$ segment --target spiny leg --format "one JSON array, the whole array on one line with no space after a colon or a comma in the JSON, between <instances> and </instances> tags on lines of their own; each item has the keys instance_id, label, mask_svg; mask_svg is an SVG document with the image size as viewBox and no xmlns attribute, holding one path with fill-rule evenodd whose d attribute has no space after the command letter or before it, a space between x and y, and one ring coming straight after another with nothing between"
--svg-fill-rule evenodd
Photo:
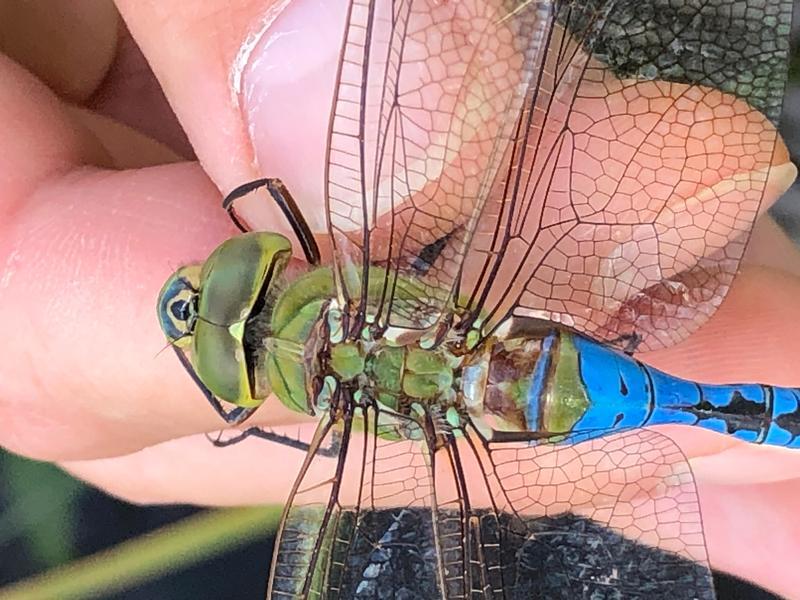
<instances>
[{"instance_id":1,"label":"spiny leg","mask_svg":"<svg viewBox=\"0 0 800 600\"><path fill-rule=\"evenodd\" d=\"M310 444L301 441L290 436L279 434L263 428L253 426L226 440L209 438L213 445L219 447L227 447L241 442L250 437L262 439L300 450L306 452L310 449ZM333 457L337 456L341 448L341 432L337 431L332 432L332 438L329 446L318 449L317 454L326 457Z\"/></svg>"},{"instance_id":2,"label":"spiny leg","mask_svg":"<svg viewBox=\"0 0 800 600\"><path fill-rule=\"evenodd\" d=\"M315 239L298 206L288 190L281 180L276 178L263 178L241 185L229 193L223 201L222 205L235 225L243 232L252 231L251 227L242 220L235 211L234 202L238 199L258 189L265 187L281 210L291 226L302 248L308 262L313 265L320 264L320 253Z\"/></svg>"},{"instance_id":3,"label":"spiny leg","mask_svg":"<svg viewBox=\"0 0 800 600\"><path fill-rule=\"evenodd\" d=\"M237 425L242 423L251 416L256 409L254 408L236 407L227 412L221 403L199 378L185 354L178 348L173 345L173 349L178 357L181 364L201 391L209 403L218 415L229 425Z\"/></svg>"}]
</instances>

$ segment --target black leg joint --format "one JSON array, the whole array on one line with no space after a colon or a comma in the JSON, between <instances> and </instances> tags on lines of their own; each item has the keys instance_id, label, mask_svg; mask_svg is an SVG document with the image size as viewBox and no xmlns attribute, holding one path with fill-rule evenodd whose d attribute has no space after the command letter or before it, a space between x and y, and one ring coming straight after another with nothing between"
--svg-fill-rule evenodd
<instances>
[{"instance_id":1,"label":"black leg joint","mask_svg":"<svg viewBox=\"0 0 800 600\"><path fill-rule=\"evenodd\" d=\"M241 219L235 211L234 201L259 189L265 187L288 221L294 232L303 250L307 261L313 265L318 265L320 261L320 252L315 239L299 208L286 187L279 178L263 178L243 184L232 191L225 197L222 205L238 229L243 232L251 231L251 227Z\"/></svg>"}]
</instances>

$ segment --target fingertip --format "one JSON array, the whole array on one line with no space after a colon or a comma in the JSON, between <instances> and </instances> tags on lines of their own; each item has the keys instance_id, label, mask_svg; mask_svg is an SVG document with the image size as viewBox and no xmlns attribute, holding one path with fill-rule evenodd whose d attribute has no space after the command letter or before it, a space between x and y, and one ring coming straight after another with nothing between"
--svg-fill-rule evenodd
<instances>
[{"instance_id":1,"label":"fingertip","mask_svg":"<svg viewBox=\"0 0 800 600\"><path fill-rule=\"evenodd\" d=\"M61 466L76 476L116 496L141 504L166 503L188 503L197 505L226 506L284 503L303 464L304 452L288 447L253 438L225 448L214 447L204 435L193 435L164 442L127 455L96 460L65 462ZM305 426L312 434L315 424Z\"/></svg>"},{"instance_id":2,"label":"fingertip","mask_svg":"<svg viewBox=\"0 0 800 600\"><path fill-rule=\"evenodd\" d=\"M217 418L170 353L159 353L166 344L155 314L156 298L163 283L177 265L205 259L216 245L235 231L219 205L219 194L197 164L182 163L132 171L114 172L87 170L51 181L6 224L0 243L0 255L7 257L0 287L0 330L15 341L14 352L6 353L0 373L0 441L27 455L44 459L73 459L118 454L169 438L212 427Z\"/></svg>"},{"instance_id":3,"label":"fingertip","mask_svg":"<svg viewBox=\"0 0 800 600\"><path fill-rule=\"evenodd\" d=\"M800 484L797 478L767 484L731 485L699 485L703 524L708 552L712 568L733 574L738 577L753 582L786 598L794 597L800 583L800 571L792 567L800 532L796 511L796 499Z\"/></svg>"},{"instance_id":4,"label":"fingertip","mask_svg":"<svg viewBox=\"0 0 800 600\"><path fill-rule=\"evenodd\" d=\"M77 166L86 164L107 165L111 163L105 150L90 133L75 122L60 100L39 79L0 53L0 121L3 125L3 134L0 138L0 178L3 182L0 203L5 204L6 210L24 200L44 180L56 173L65 173Z\"/></svg>"}]
</instances>

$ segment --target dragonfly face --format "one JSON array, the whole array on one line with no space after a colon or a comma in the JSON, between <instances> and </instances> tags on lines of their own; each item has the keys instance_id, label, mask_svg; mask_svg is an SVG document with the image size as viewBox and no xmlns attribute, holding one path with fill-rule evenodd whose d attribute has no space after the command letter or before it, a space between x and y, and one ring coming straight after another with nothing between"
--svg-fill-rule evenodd
<instances>
[{"instance_id":1,"label":"dragonfly face","mask_svg":"<svg viewBox=\"0 0 800 600\"><path fill-rule=\"evenodd\" d=\"M269 233L251 233L227 240L212 253L202 266L192 265L180 268L166 282L159 295L158 314L161 327L170 343L180 349L190 349L191 363L197 377L216 397L242 407L256 407L271 393L265 379L257 375L254 350L247 342L249 331L260 324L259 317L270 294L273 283L279 279L291 255L291 245L282 235Z\"/></svg>"}]
</instances>

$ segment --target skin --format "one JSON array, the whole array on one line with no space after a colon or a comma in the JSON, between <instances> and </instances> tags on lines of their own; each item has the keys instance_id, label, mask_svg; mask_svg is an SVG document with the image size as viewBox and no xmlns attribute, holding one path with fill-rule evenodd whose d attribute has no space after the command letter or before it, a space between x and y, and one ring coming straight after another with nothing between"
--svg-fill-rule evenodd
<instances>
[{"instance_id":1,"label":"skin","mask_svg":"<svg viewBox=\"0 0 800 600\"><path fill-rule=\"evenodd\" d=\"M0 28L26 27L30 38L62 19L71 19L74 40L41 35L39 44L25 47L0 34L0 122L5 130L0 140L0 325L6 341L0 362L0 444L27 457L59 463L75 475L131 502L180 502L221 505L284 501L304 457L298 451L255 441L219 451L202 434L219 430L220 422L165 346L153 311L158 290L175 266L203 258L235 230L219 207L220 192L263 175L299 178L304 171L274 173L262 158L288 149L302 153L306 138L279 131L270 139L248 139L248 109L232 101L229 72L239 46L270 2L199 0L171 3L137 0L118 1L117 7L143 54L142 58L109 2L50 0L63 10L30 14L35 3L11 3L12 18L0 17ZM789 596L800 587L800 573L789 567L800 546L796 507L800 484L800 452L744 445L703 431L669 430L691 460L702 504L709 554L714 565ZM654 365L677 375L713 382L748 380L799 386L800 327L796 307L800 291L800 255L771 220L760 220L744 267L724 305L707 325L679 346L644 357ZM270 399L252 420L296 434L302 418ZM286 222L268 210L262 220L270 229L288 234ZM298 197L302 209L319 213L321 197ZM322 41L314 51L326 56L337 51ZM254 145L266 167L254 168ZM75 55L65 56L59 44L74 45ZM300 99L306 90L286 88Z\"/></svg>"}]
</instances>

